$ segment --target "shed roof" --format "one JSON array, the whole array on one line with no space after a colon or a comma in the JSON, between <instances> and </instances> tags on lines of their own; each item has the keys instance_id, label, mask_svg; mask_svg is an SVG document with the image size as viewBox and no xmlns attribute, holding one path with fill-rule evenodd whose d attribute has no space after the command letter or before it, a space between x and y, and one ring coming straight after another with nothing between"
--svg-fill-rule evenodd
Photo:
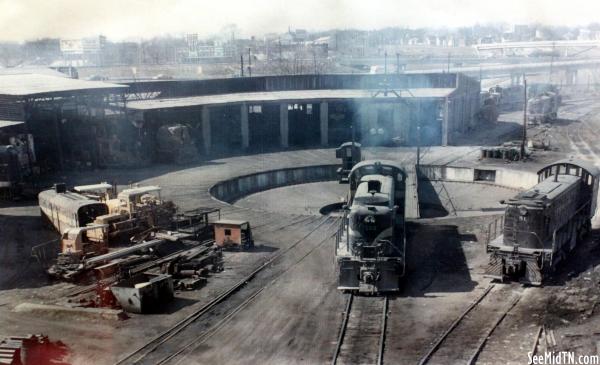
<instances>
[{"instance_id":1,"label":"shed roof","mask_svg":"<svg viewBox=\"0 0 600 365\"><path fill-rule=\"evenodd\" d=\"M288 101L292 102L303 101L321 100L342 99L372 99L377 90L354 89L340 89L330 90L300 90L261 92L234 93L161 99L137 100L128 102L127 107L134 110L151 110L177 108L185 107L237 103L283 102ZM402 98L442 98L450 96L455 90L455 88L413 88L415 89L394 90ZM391 91L386 96L380 91L375 98L379 100L393 101L397 96Z\"/></svg>"},{"instance_id":2,"label":"shed roof","mask_svg":"<svg viewBox=\"0 0 600 365\"><path fill-rule=\"evenodd\" d=\"M239 226L244 225L248 223L248 221L242 220L235 220L227 219L223 219L215 222L213 223L216 225L232 225Z\"/></svg>"},{"instance_id":3,"label":"shed roof","mask_svg":"<svg viewBox=\"0 0 600 365\"><path fill-rule=\"evenodd\" d=\"M22 121L16 121L0 120L0 129L3 128L24 124L24 122Z\"/></svg>"},{"instance_id":4,"label":"shed roof","mask_svg":"<svg viewBox=\"0 0 600 365\"><path fill-rule=\"evenodd\" d=\"M0 74L0 95L9 96L19 96L54 95L58 96L75 91L103 91L105 92L118 91L129 86L96 81L89 81L48 75L36 74Z\"/></svg>"}]
</instances>

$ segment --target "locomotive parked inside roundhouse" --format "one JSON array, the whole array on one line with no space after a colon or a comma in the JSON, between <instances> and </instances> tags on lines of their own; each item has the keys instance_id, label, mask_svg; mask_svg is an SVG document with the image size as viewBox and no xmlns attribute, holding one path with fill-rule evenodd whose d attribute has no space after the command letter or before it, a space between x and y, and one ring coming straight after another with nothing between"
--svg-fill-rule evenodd
<instances>
[{"instance_id":1,"label":"locomotive parked inside roundhouse","mask_svg":"<svg viewBox=\"0 0 600 365\"><path fill-rule=\"evenodd\" d=\"M398 291L400 279L405 274L405 260L406 244L404 210L406 173L402 167L391 161L370 161L361 162L355 165L348 175L349 191L343 219L336 237L336 264L339 271L338 290L371 294Z\"/></svg>"},{"instance_id":2,"label":"locomotive parked inside roundhouse","mask_svg":"<svg viewBox=\"0 0 600 365\"><path fill-rule=\"evenodd\" d=\"M501 280L512 277L526 284L541 285L545 277L556 268L557 264L566 258L569 253L591 229L591 221L596 209L600 170L590 163L581 160L565 159L549 165L538 171L538 184L530 189L505 202L507 206L504 219L503 235L488 244L487 251L490 255L490 262L486 272L486 276Z\"/></svg>"}]
</instances>

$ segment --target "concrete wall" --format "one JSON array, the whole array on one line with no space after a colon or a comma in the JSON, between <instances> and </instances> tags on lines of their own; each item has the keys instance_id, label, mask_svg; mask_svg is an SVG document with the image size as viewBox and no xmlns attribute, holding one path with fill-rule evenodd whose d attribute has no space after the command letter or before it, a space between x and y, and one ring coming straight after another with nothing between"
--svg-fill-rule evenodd
<instances>
[{"instance_id":1,"label":"concrete wall","mask_svg":"<svg viewBox=\"0 0 600 365\"><path fill-rule=\"evenodd\" d=\"M323 181L333 181L338 179L337 172L338 165L318 165L269 171L253 174L241 176L217 183L209 189L209 193L214 197L224 202L232 203L241 198L248 195L267 190L285 186Z\"/></svg>"},{"instance_id":2,"label":"concrete wall","mask_svg":"<svg viewBox=\"0 0 600 365\"><path fill-rule=\"evenodd\" d=\"M214 198L227 203L232 203L246 196L271 189L292 185L324 181L334 181L338 179L337 172L338 165L318 165L269 171L246 175L237 177L217 183L210 188L209 192ZM480 167L479 170L495 171L495 181L475 181L476 169L467 167L433 166L421 165L419 169L419 179L454 181L461 182L469 182L494 185L517 189L527 189L537 184L537 174L533 172L520 171L488 167Z\"/></svg>"},{"instance_id":3,"label":"concrete wall","mask_svg":"<svg viewBox=\"0 0 600 365\"><path fill-rule=\"evenodd\" d=\"M533 172L522 171L500 168L480 166L477 169L468 167L434 166L432 165L421 165L419 169L420 179L441 180L468 182L474 182L476 177L475 170L495 171L495 177L494 181L478 181L482 183L492 184L517 189L527 189L532 187L537 184L537 174Z\"/></svg>"}]
</instances>

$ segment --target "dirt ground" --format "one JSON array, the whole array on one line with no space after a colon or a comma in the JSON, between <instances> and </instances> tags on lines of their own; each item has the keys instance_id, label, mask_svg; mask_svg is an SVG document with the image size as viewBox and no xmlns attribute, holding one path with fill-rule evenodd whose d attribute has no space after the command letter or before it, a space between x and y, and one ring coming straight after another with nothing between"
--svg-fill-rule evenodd
<instances>
[{"instance_id":1,"label":"dirt ground","mask_svg":"<svg viewBox=\"0 0 600 365\"><path fill-rule=\"evenodd\" d=\"M71 284L51 282L29 256L31 246L57 237L41 225L36 202L0 204L0 335L43 333L66 344L69 352L54 359L54 363L87 364L110 364L193 312L238 281L274 254L285 252L280 258L218 308L160 347L141 363L153 363L182 348L182 353L168 363L296 363L309 364L330 362L336 343L346 297L335 289L332 235L337 218L317 216L318 208L339 198L339 185L328 183L284 188L247 197L233 206L215 201L206 192L214 183L238 175L277 168L335 162L333 149L322 149L225 158L185 167L158 166L131 170L107 170L71 173L64 178L70 183L117 181L122 187L130 181L163 186L165 198L173 200L184 209L205 206L221 206L224 218L248 218L254 227L257 248L254 252L226 252L226 270L210 278L207 286L197 291L180 293L165 313L145 316L132 315L127 320L113 321L45 314L17 313L13 308L24 302L52 304L61 301L76 288ZM450 184L448 188L461 211L483 211L480 216L449 215L423 220L411 226L411 238L408 249L412 259L401 294L390 299L390 314L385 356L386 363L417 363L434 341L490 283L482 274L487 261L485 245L488 224L502 214L496 201L512 193ZM553 333L557 343L553 348L587 355L597 353L600 341L598 308L600 276L600 236L596 231L560 269L555 278L542 288L526 288L497 284L479 315L479 328L486 328L515 294L521 298L492 334L478 358L478 364L525 363L536 333L540 326ZM478 161L480 141L493 145L519 134L519 112L504 114L496 127L473 131L481 140L463 140L459 146L424 148L423 163L465 165L484 164L534 171L543 164L559 157L576 156L600 164L600 148L597 144L600 106L596 95L568 94L556 124L529 129L530 136L547 136L551 141L551 151L536 151L529 162L508 164L496 161ZM408 163L415 161L414 150L409 148L370 148L365 150L367 157L389 158ZM464 354L450 351L439 355L439 363L458 363ZM296 202L288 211L281 209L289 204L286 198Z\"/></svg>"}]
</instances>

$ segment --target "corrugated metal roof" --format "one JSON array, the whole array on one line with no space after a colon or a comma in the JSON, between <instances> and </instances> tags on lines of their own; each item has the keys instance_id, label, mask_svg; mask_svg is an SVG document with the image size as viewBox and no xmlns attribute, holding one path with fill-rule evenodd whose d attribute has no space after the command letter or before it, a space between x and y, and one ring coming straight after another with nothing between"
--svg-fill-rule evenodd
<instances>
[{"instance_id":1,"label":"corrugated metal roof","mask_svg":"<svg viewBox=\"0 0 600 365\"><path fill-rule=\"evenodd\" d=\"M0 120L0 129L2 128L14 126L23 124L26 122L20 121L10 121Z\"/></svg>"},{"instance_id":2,"label":"corrugated metal roof","mask_svg":"<svg viewBox=\"0 0 600 365\"><path fill-rule=\"evenodd\" d=\"M194 106L213 105L248 102L248 103L271 102L323 100L334 99L372 99L377 90L340 89L338 90L300 90L284 91L237 93L187 97L143 100L132 101L128 102L127 107L134 110L146 110L176 108ZM413 88L415 89L394 90L402 98L443 98L449 96L454 92L455 88ZM382 100L393 100L397 96L392 92L388 92L387 96L384 96L383 92L379 92L375 99Z\"/></svg>"},{"instance_id":3,"label":"corrugated metal roof","mask_svg":"<svg viewBox=\"0 0 600 365\"><path fill-rule=\"evenodd\" d=\"M72 91L76 91L110 89L119 89L126 88L129 86L96 81L90 81L37 74L0 74L0 95L15 96L29 96L41 94L48 94Z\"/></svg>"}]
</instances>

